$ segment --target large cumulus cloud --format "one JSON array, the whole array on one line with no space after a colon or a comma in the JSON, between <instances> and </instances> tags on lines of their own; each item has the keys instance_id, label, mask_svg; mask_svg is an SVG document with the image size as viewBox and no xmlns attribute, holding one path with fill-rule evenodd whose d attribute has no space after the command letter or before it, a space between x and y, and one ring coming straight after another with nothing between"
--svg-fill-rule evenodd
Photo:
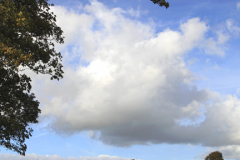
<instances>
[{"instance_id":1,"label":"large cumulus cloud","mask_svg":"<svg viewBox=\"0 0 240 160\"><path fill-rule=\"evenodd\" d=\"M119 8L109 9L97 1L91 1L91 4L85 6L77 13L58 6L54 7L53 11L57 14L58 19L57 23L61 26L67 38L64 46L58 46L64 55L65 70L64 79L57 84L44 77L35 78L33 82L39 98L42 103L42 110L41 119L52 119L49 125L56 133L69 135L83 131L89 131L90 137L98 139L107 144L118 146L130 146L136 144L159 143L182 144L201 144L207 146L214 146L239 145L240 141L238 121L240 116L240 102L238 98L231 95L222 95L206 89L199 90L194 83L196 76L187 68L183 57L191 50L197 48L205 50L207 54L224 55L224 40L206 37L210 27L198 18L193 18L181 24L177 30L166 29L156 34L153 26L125 17L126 12Z\"/></svg>"}]
</instances>

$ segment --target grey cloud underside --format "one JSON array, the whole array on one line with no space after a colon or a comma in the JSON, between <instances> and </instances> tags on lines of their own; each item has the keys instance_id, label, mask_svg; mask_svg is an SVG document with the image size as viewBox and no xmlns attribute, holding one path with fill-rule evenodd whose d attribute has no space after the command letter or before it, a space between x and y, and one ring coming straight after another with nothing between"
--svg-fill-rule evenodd
<instances>
[{"instance_id":1,"label":"grey cloud underside","mask_svg":"<svg viewBox=\"0 0 240 160\"><path fill-rule=\"evenodd\" d=\"M92 138L98 139L107 144L118 146L130 146L136 144L159 143L180 144L201 144L207 146L220 146L232 144L240 144L240 128L237 124L240 116L240 104L239 99L231 95L221 96L214 92L207 90L198 90L194 82L195 76L186 66L182 57L194 48L201 48L212 54L223 55L224 51L221 47L223 43L210 37L213 46L205 45L209 40L206 35L210 28L198 18L193 18L180 25L179 30L175 31L168 29L155 35L153 26L125 18L122 13L127 13L120 9L109 9L97 1L92 1L90 5L83 7L84 14L80 14L69 11L62 7L57 6L52 9L57 15L59 24L64 31L66 39L65 48L60 48L67 58L65 67L69 65L67 59L78 66L74 68L69 67L65 68L64 80L58 84L37 77L32 81L40 86L38 89L40 100L43 104L41 119L53 119L49 125L56 133L69 135L84 131L89 131ZM83 59L89 61L89 66L78 64ZM66 49L70 45L75 47L71 54ZM102 26L94 29L95 21ZM72 25L68 26L66 21L73 21ZM182 121L188 119L188 124ZM81 60L75 58L81 56ZM48 99L44 97L53 97Z\"/></svg>"}]
</instances>

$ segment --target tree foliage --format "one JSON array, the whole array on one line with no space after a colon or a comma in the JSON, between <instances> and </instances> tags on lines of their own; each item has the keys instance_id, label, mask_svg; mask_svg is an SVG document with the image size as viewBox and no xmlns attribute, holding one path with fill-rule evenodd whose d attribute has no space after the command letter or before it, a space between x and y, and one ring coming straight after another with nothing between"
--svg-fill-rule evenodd
<instances>
[{"instance_id":1,"label":"tree foliage","mask_svg":"<svg viewBox=\"0 0 240 160\"><path fill-rule=\"evenodd\" d=\"M54 42L63 43L62 29L56 25L56 17L50 10L50 4L48 4L47 0L0 0L0 144L12 150L24 155L27 148L25 143L25 139L31 137L32 128L27 128L30 123L37 123L38 114L40 114L39 103L35 98L34 94L30 93L31 87L31 78L22 73L22 69L30 69L36 73L47 74L51 75L51 79L61 79L63 73L61 61L62 57L60 52L56 52L54 46Z\"/></svg>"},{"instance_id":2,"label":"tree foliage","mask_svg":"<svg viewBox=\"0 0 240 160\"><path fill-rule=\"evenodd\" d=\"M211 153L204 159L207 160L224 160L221 152L217 151Z\"/></svg>"},{"instance_id":3,"label":"tree foliage","mask_svg":"<svg viewBox=\"0 0 240 160\"><path fill-rule=\"evenodd\" d=\"M163 6L165 6L167 10L168 6L169 8L169 3L164 0L150 0L155 4L157 4L162 7Z\"/></svg>"}]
</instances>

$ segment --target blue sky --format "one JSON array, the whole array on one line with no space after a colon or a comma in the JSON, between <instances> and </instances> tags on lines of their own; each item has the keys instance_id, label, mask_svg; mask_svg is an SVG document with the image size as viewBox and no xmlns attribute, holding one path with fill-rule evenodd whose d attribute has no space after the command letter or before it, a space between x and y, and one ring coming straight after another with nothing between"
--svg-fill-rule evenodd
<instances>
[{"instance_id":1,"label":"blue sky","mask_svg":"<svg viewBox=\"0 0 240 160\"><path fill-rule=\"evenodd\" d=\"M56 49L63 54L64 78L58 82L50 80L50 76L36 75L30 71L26 72L32 77L33 91L40 102L41 112L38 124L30 125L34 130L33 136L25 142L28 146L25 158L0 146L0 159L21 160L124 160L132 158L142 160L197 160L204 159L210 152L218 150L223 153L224 159L240 160L240 129L239 125L240 115L240 64L240 0L227 1L219 0L192 1L188 0L169 0L170 5L168 9L155 5L149 0L57 0L51 0L56 5L51 9L57 16L57 24L64 30L65 44L56 44Z\"/></svg>"}]
</instances>

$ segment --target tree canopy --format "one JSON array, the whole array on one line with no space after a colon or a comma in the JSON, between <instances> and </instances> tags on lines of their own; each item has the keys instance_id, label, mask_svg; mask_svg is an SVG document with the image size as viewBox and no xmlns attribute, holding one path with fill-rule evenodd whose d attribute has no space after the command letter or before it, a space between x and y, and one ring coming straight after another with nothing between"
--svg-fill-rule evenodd
<instances>
[{"instance_id":1,"label":"tree canopy","mask_svg":"<svg viewBox=\"0 0 240 160\"><path fill-rule=\"evenodd\" d=\"M217 151L211 153L204 159L207 160L224 160L221 152Z\"/></svg>"},{"instance_id":2,"label":"tree canopy","mask_svg":"<svg viewBox=\"0 0 240 160\"><path fill-rule=\"evenodd\" d=\"M56 24L56 17L53 12L50 12L50 4L48 4L47 0L0 0L0 144L8 149L15 151L24 156L27 148L25 143L25 139L30 137L32 132L32 128L27 128L30 123L38 123L37 119L40 112L39 103L35 98L34 94L30 92L31 88L31 79L25 74L23 74L22 69L30 69L36 73L47 74L51 75L51 79L61 79L63 73L61 61L62 57L60 52L56 52L53 42L62 43L64 38L62 35L63 31Z\"/></svg>"},{"instance_id":3,"label":"tree canopy","mask_svg":"<svg viewBox=\"0 0 240 160\"><path fill-rule=\"evenodd\" d=\"M155 4L157 4L162 7L163 6L165 6L167 10L168 6L169 8L169 3L164 0L150 0Z\"/></svg>"}]
</instances>

